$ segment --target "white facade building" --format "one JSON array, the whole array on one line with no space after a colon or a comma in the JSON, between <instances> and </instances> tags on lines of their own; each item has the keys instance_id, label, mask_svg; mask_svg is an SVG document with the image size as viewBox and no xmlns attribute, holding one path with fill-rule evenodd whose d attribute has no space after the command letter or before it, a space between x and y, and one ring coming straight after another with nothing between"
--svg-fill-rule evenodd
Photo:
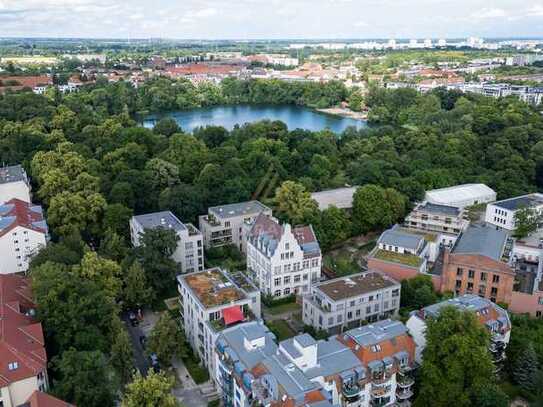
<instances>
[{"instance_id":1,"label":"white facade building","mask_svg":"<svg viewBox=\"0 0 543 407\"><path fill-rule=\"evenodd\" d=\"M246 202L217 206L208 208L208 214L199 217L199 227L203 237L205 247L209 248L227 245L235 245L240 251L245 252L244 223L253 223L257 216L262 213L268 216L272 216L272 210L261 203L257 201Z\"/></svg>"},{"instance_id":2,"label":"white facade building","mask_svg":"<svg viewBox=\"0 0 543 407\"><path fill-rule=\"evenodd\" d=\"M48 233L48 229L41 206L31 204L18 199L13 199L0 205L0 274L21 273L27 271L31 257L46 245L49 238Z\"/></svg>"},{"instance_id":3,"label":"white facade building","mask_svg":"<svg viewBox=\"0 0 543 407\"><path fill-rule=\"evenodd\" d=\"M496 201L496 192L484 184L464 184L455 186L428 191L426 192L425 199L428 203L457 207L462 209L464 208L473 205Z\"/></svg>"},{"instance_id":4,"label":"white facade building","mask_svg":"<svg viewBox=\"0 0 543 407\"><path fill-rule=\"evenodd\" d=\"M31 189L27 175L23 167L17 164L16 166L0 167L0 204L8 201L12 199L18 199L30 203L31 199L30 193Z\"/></svg>"},{"instance_id":5,"label":"white facade building","mask_svg":"<svg viewBox=\"0 0 543 407\"><path fill-rule=\"evenodd\" d=\"M515 215L517 211L523 208L531 208L543 214L543 194L539 193L535 193L499 201L488 205L487 205L485 217L486 222L500 228L513 231L516 227L515 222Z\"/></svg>"},{"instance_id":6,"label":"white facade building","mask_svg":"<svg viewBox=\"0 0 543 407\"><path fill-rule=\"evenodd\" d=\"M172 256L173 260L181 265L182 273L188 273L203 270L204 266L203 241L203 237L199 230L189 223L183 224L171 211L166 211L134 216L130 220L130 226L131 240L134 247L140 246L141 242L141 238L146 229L164 228L173 230L179 238L176 249Z\"/></svg>"},{"instance_id":7,"label":"white facade building","mask_svg":"<svg viewBox=\"0 0 543 407\"><path fill-rule=\"evenodd\" d=\"M325 330L330 334L339 334L344 330L358 327L365 322L371 322L396 316L399 310L401 284L386 275L376 272L365 272L316 284L311 287L311 294L303 297L303 323L312 326L318 330Z\"/></svg>"},{"instance_id":8,"label":"white facade building","mask_svg":"<svg viewBox=\"0 0 543 407\"><path fill-rule=\"evenodd\" d=\"M310 285L319 281L321 276L321 267L322 257L318 241L311 226L307 226L292 228L289 224L281 225L276 219L260 214L250 228L247 235L247 266L249 274L262 293L279 298L295 294L306 294L310 292Z\"/></svg>"},{"instance_id":9,"label":"white facade building","mask_svg":"<svg viewBox=\"0 0 543 407\"><path fill-rule=\"evenodd\" d=\"M216 377L215 370L214 348L217 337L221 331L236 324L260 318L260 292L241 272L229 273L217 268L177 276L180 299L180 315L186 337L195 352L202 360L210 372L210 377Z\"/></svg>"}]
</instances>

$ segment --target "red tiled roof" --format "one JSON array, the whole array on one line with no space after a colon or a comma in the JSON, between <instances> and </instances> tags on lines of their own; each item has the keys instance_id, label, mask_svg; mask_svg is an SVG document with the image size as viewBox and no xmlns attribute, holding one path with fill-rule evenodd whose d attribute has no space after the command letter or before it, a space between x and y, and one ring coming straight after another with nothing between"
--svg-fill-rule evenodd
<instances>
[{"instance_id":1,"label":"red tiled roof","mask_svg":"<svg viewBox=\"0 0 543 407\"><path fill-rule=\"evenodd\" d=\"M49 76L44 75L40 76L10 76L4 77L0 76L0 80L1 82L0 87L11 88L17 88L21 89L25 87L32 88L42 85L52 85L52 80ZM14 85L8 85L9 82L18 82Z\"/></svg>"},{"instance_id":2,"label":"red tiled roof","mask_svg":"<svg viewBox=\"0 0 543 407\"><path fill-rule=\"evenodd\" d=\"M44 339L41 324L34 321L32 317L27 314L30 309L35 308L29 295L29 284L26 279L17 275L0 275L0 387L34 376L46 370L47 362ZM9 368L9 363L17 363L17 368L10 370Z\"/></svg>"},{"instance_id":3,"label":"red tiled roof","mask_svg":"<svg viewBox=\"0 0 543 407\"><path fill-rule=\"evenodd\" d=\"M241 70L241 66L229 65L220 65L198 64L189 64L173 67L169 67L166 71L170 74L175 76L180 75L185 75L218 74L226 75L233 72L237 72Z\"/></svg>"},{"instance_id":4,"label":"red tiled roof","mask_svg":"<svg viewBox=\"0 0 543 407\"><path fill-rule=\"evenodd\" d=\"M40 207L23 201L18 199L13 199L1 205L0 206L0 216L5 219L12 218L12 222L0 230L0 238L16 227L19 226L45 234L47 233L47 229L37 222L44 222L44 217Z\"/></svg>"},{"instance_id":5,"label":"red tiled roof","mask_svg":"<svg viewBox=\"0 0 543 407\"><path fill-rule=\"evenodd\" d=\"M35 391L31 396L26 402L27 407L75 407L75 405L65 402L45 393L39 391Z\"/></svg>"},{"instance_id":6,"label":"red tiled roof","mask_svg":"<svg viewBox=\"0 0 543 407\"><path fill-rule=\"evenodd\" d=\"M249 233L249 236L256 237L264 233L268 234L272 236L279 241L283 233L283 227L268 216L262 213L260 213L256 219Z\"/></svg>"}]
</instances>

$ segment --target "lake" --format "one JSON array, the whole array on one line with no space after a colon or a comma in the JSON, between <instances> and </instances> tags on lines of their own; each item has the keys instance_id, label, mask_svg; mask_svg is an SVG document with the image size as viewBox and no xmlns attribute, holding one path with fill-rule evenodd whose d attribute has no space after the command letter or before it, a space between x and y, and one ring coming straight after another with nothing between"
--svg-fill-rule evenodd
<instances>
[{"instance_id":1,"label":"lake","mask_svg":"<svg viewBox=\"0 0 543 407\"><path fill-rule=\"evenodd\" d=\"M231 106L218 106L166 113L146 116L142 121L144 127L152 128L158 120L164 117L173 117L184 131L192 132L195 128L210 125L221 126L229 130L233 129L236 124L242 125L246 123L268 119L273 121L278 120L284 122L291 131L298 128L314 131L319 131L327 128L336 133L341 133L349 127L362 128L368 126L365 121L322 113L306 107L291 105L235 105Z\"/></svg>"}]
</instances>

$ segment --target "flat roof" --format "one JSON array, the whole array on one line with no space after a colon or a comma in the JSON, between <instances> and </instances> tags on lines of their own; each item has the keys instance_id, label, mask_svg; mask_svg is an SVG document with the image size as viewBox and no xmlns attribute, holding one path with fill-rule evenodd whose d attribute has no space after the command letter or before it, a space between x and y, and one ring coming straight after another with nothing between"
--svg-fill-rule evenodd
<instances>
[{"instance_id":1,"label":"flat roof","mask_svg":"<svg viewBox=\"0 0 543 407\"><path fill-rule=\"evenodd\" d=\"M504 249L509 235L504 230L499 230L491 226L470 225L466 230L458 239L453 249L453 253L458 254L478 254L500 261L504 253Z\"/></svg>"},{"instance_id":2,"label":"flat roof","mask_svg":"<svg viewBox=\"0 0 543 407\"><path fill-rule=\"evenodd\" d=\"M184 280L186 284L192 291L199 301L203 305L207 308L211 308L235 302L246 298L245 293L231 281L227 277L219 268L215 268L178 276L178 278Z\"/></svg>"},{"instance_id":3,"label":"flat roof","mask_svg":"<svg viewBox=\"0 0 543 407\"><path fill-rule=\"evenodd\" d=\"M424 237L417 233L412 233L406 229L402 229L399 225L395 225L394 227L382 233L378 240L378 244L383 244L417 250L420 245L423 240L424 242Z\"/></svg>"},{"instance_id":4,"label":"flat roof","mask_svg":"<svg viewBox=\"0 0 543 407\"><path fill-rule=\"evenodd\" d=\"M327 209L332 205L338 208L343 209L348 209L352 208L353 204L353 197L355 192L358 187L343 187L345 188L340 188L328 190L312 193L311 196L317 203L321 211Z\"/></svg>"},{"instance_id":5,"label":"flat roof","mask_svg":"<svg viewBox=\"0 0 543 407\"><path fill-rule=\"evenodd\" d=\"M543 194L536 193L526 195L495 202L493 205L504 209L511 210L515 210L526 207L531 208L538 206L543 205Z\"/></svg>"},{"instance_id":6,"label":"flat roof","mask_svg":"<svg viewBox=\"0 0 543 407\"><path fill-rule=\"evenodd\" d=\"M178 232L188 229L171 211L161 211L163 212L158 212L134 216L134 219L145 229L153 229L159 227L167 228L172 229Z\"/></svg>"},{"instance_id":7,"label":"flat roof","mask_svg":"<svg viewBox=\"0 0 543 407\"><path fill-rule=\"evenodd\" d=\"M469 200L478 198L482 196L495 195L495 191L486 185L481 183L477 184L474 183L470 184L465 184L427 191L426 194L426 199L432 201L432 203L446 204L450 202L455 202Z\"/></svg>"},{"instance_id":8,"label":"flat roof","mask_svg":"<svg viewBox=\"0 0 543 407\"><path fill-rule=\"evenodd\" d=\"M358 344L365 347L380 343L381 342L386 341L407 333L407 327L401 322L387 319L347 331L343 335L349 336Z\"/></svg>"},{"instance_id":9,"label":"flat roof","mask_svg":"<svg viewBox=\"0 0 543 407\"><path fill-rule=\"evenodd\" d=\"M429 212L429 213L444 214L452 216L457 216L460 214L460 210L458 207L440 204L436 204L428 202L426 202L415 209L415 210Z\"/></svg>"},{"instance_id":10,"label":"flat roof","mask_svg":"<svg viewBox=\"0 0 543 407\"><path fill-rule=\"evenodd\" d=\"M26 173L24 169L21 165L17 165L13 166L0 167L0 184L4 184L8 183L21 181L28 182Z\"/></svg>"},{"instance_id":11,"label":"flat roof","mask_svg":"<svg viewBox=\"0 0 543 407\"><path fill-rule=\"evenodd\" d=\"M208 208L208 212L213 213L217 218L226 219L228 218L246 215L255 215L260 213L264 211L269 211L270 209L259 201L253 200L252 201L223 205Z\"/></svg>"},{"instance_id":12,"label":"flat roof","mask_svg":"<svg viewBox=\"0 0 543 407\"><path fill-rule=\"evenodd\" d=\"M400 284L388 276L375 272L370 272L366 273L362 273L328 281L317 285L316 288L321 291L330 298L335 301L355 297L378 290L398 285Z\"/></svg>"}]
</instances>

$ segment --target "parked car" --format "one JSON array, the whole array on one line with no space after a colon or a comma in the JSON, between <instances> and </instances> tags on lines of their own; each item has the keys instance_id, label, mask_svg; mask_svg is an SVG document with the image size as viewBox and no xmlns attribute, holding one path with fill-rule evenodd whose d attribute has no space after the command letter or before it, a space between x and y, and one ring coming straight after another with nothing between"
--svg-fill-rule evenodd
<instances>
[{"instance_id":1,"label":"parked car","mask_svg":"<svg viewBox=\"0 0 543 407\"><path fill-rule=\"evenodd\" d=\"M160 371L160 367L157 355L155 353L151 353L149 357L151 362L151 367L152 367L154 371L158 373Z\"/></svg>"},{"instance_id":2,"label":"parked car","mask_svg":"<svg viewBox=\"0 0 543 407\"><path fill-rule=\"evenodd\" d=\"M129 315L129 319L132 326L134 327L138 326L139 322L137 317L135 313L132 311L130 311Z\"/></svg>"}]
</instances>

